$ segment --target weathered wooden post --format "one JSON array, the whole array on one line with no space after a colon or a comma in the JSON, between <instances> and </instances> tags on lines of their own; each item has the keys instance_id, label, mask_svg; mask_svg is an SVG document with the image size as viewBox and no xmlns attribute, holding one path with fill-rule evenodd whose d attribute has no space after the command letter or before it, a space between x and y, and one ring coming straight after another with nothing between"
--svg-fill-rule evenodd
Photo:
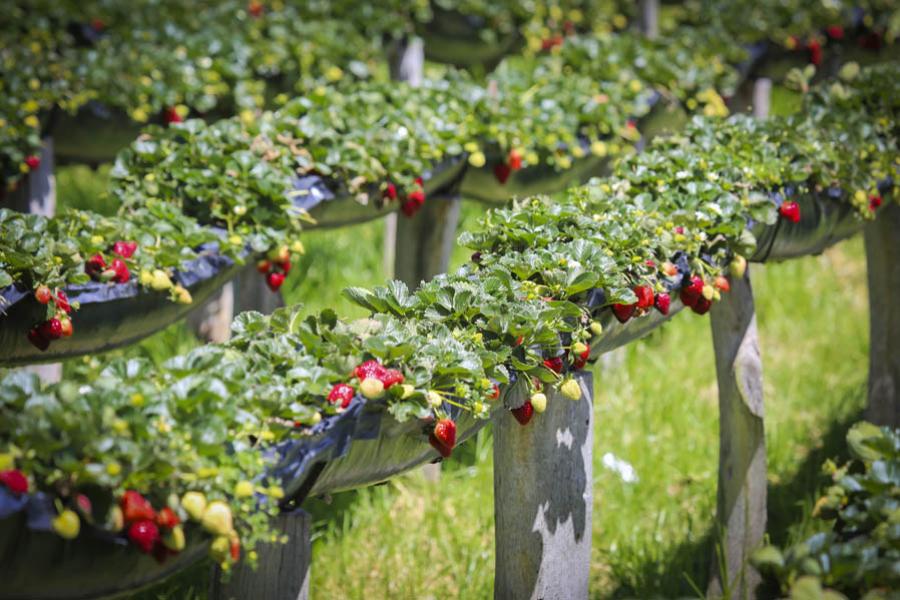
<instances>
[{"instance_id":1,"label":"weathered wooden post","mask_svg":"<svg viewBox=\"0 0 900 600\"><path fill-rule=\"evenodd\" d=\"M29 172L16 190L10 193L7 202L8 207L19 212L43 215L47 217L54 217L56 206L56 189L54 151L53 140L50 136L43 140L40 156L40 163L37 168ZM62 376L62 362L24 366L25 371L36 373L44 383L52 383L60 381Z\"/></svg>"},{"instance_id":2,"label":"weathered wooden post","mask_svg":"<svg viewBox=\"0 0 900 600\"><path fill-rule=\"evenodd\" d=\"M640 0L640 22L641 30L649 39L655 39L659 34L659 0Z\"/></svg>"},{"instance_id":3,"label":"weathered wooden post","mask_svg":"<svg viewBox=\"0 0 900 600\"><path fill-rule=\"evenodd\" d=\"M900 206L890 201L887 206L879 210L875 220L867 225L865 232L865 242L867 261L870 315L870 345L868 399L865 417L872 423L894 427L900 426L900 305L896 297L900 289Z\"/></svg>"},{"instance_id":4,"label":"weathered wooden post","mask_svg":"<svg viewBox=\"0 0 900 600\"><path fill-rule=\"evenodd\" d=\"M528 425L522 427L507 410L498 410L493 425L494 447L495 542L496 550L494 597L498 599L576 599L588 597L592 531L593 468L593 378L590 372L582 371L575 376L582 390L581 400L573 401L556 392L548 392L547 410L542 414L535 414ZM520 405L526 399L518 389L507 405Z\"/></svg>"},{"instance_id":5,"label":"weathered wooden post","mask_svg":"<svg viewBox=\"0 0 900 600\"><path fill-rule=\"evenodd\" d=\"M278 516L274 529L279 536L288 536L288 543L261 543L256 550L258 554L258 567L255 571L240 563L229 575L224 577L219 567L214 566L209 593L209 600L306 600L309 595L309 584L311 557L311 535L312 519L308 513L299 510Z\"/></svg>"},{"instance_id":6,"label":"weathered wooden post","mask_svg":"<svg viewBox=\"0 0 900 600\"><path fill-rule=\"evenodd\" d=\"M755 118L765 118L769 116L771 100L772 80L768 78L758 78L754 83L752 97L752 113Z\"/></svg>"},{"instance_id":7,"label":"weathered wooden post","mask_svg":"<svg viewBox=\"0 0 900 600\"><path fill-rule=\"evenodd\" d=\"M711 598L726 597L736 599L752 598L761 578L748 562L751 553L761 545L765 531L767 487L763 400L762 366L759 349L754 302L748 271L742 279L732 278L731 291L714 304L710 312L718 382L720 422L719 429L720 447L717 502L717 550L713 557L708 594Z\"/></svg>"}]
</instances>

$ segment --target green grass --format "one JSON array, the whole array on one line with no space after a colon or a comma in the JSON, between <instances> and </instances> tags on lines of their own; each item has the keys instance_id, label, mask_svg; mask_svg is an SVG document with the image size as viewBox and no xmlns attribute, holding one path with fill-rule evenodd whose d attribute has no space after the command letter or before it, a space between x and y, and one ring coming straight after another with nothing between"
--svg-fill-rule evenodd
<instances>
[{"instance_id":1,"label":"green grass","mask_svg":"<svg viewBox=\"0 0 900 600\"><path fill-rule=\"evenodd\" d=\"M695 589L705 589L712 554L711 531L714 518L718 443L716 383L708 319L685 313L647 339L624 348L619 360L595 369L594 521L591 591L596 598L639 598L696 596ZM867 312L863 251L858 238L817 257L753 268L764 367L769 471L770 536L777 544L798 537L809 524L804 518L816 490L820 460L837 454L844 430L857 416L864 402L867 359ZM441 481L432 484L417 470L381 486L308 502L316 524L312 578L313 598L405 597L486 598L493 594L493 509L491 434L488 428L444 465ZM313 231L303 236L308 253L289 277L284 289L287 302L303 302L310 312L330 307L349 317L362 314L340 294L346 285L375 285L386 279L382 263L383 223L375 222L335 231ZM101 178L86 170L65 168L60 175L60 205L103 209ZM184 324L177 324L115 355L142 355L159 362L198 343ZM203 564L177 579L139 595L143 598L203 598L208 570ZM600 464L607 451L633 465L640 480L630 485ZM66 375L75 376L83 364L101 365L109 355L68 362ZM483 209L466 204L462 227L466 227ZM466 253L457 248L454 265L466 259Z\"/></svg>"}]
</instances>

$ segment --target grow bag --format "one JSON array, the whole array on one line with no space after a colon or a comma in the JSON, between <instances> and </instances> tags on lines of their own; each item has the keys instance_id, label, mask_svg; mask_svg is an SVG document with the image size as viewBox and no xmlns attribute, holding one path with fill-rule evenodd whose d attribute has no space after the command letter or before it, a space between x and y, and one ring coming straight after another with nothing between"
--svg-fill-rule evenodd
<instances>
[{"instance_id":1,"label":"grow bag","mask_svg":"<svg viewBox=\"0 0 900 600\"><path fill-rule=\"evenodd\" d=\"M402 199L384 204L379 190L373 187L368 190L369 201L364 205L353 198L342 183L330 178L317 175L308 175L294 179L294 205L310 213L317 223L305 226L311 228L326 228L350 225L375 219L399 209ZM441 198L454 196L466 167L465 155L446 158L421 175L427 202Z\"/></svg>"},{"instance_id":2,"label":"grow bag","mask_svg":"<svg viewBox=\"0 0 900 600\"><path fill-rule=\"evenodd\" d=\"M572 167L561 172L548 164L525 168L511 173L504 184L499 181L493 171L495 165L505 162L504 156L498 153L489 154L485 167L467 169L460 190L463 197L489 203L505 203L511 199L543 194L552 194L586 182L591 178L608 174L612 160L610 157L599 157L591 154L589 140L579 137L579 142L586 156L572 160ZM681 127L686 119L685 113L675 105L659 102L658 98L653 100L650 112L638 120L638 127L642 134L642 144L665 131L672 131Z\"/></svg>"},{"instance_id":3,"label":"grow bag","mask_svg":"<svg viewBox=\"0 0 900 600\"><path fill-rule=\"evenodd\" d=\"M133 343L165 327L181 318L193 308L200 306L209 296L236 274L241 267L228 257L218 254L215 243L201 246L198 258L186 262L172 279L189 290L193 298L193 304L187 305L171 302L167 293L143 289L134 278L126 284L113 284L97 282L67 286L65 291L71 302L80 302L80 307L73 315L74 333L71 337L54 340L46 351L40 351L28 341L26 334L33 325L45 318L46 307L38 303L31 291L13 285L0 290L5 315L0 315L0 365L9 366L48 362L91 353L101 352Z\"/></svg>"},{"instance_id":4,"label":"grow bag","mask_svg":"<svg viewBox=\"0 0 900 600\"><path fill-rule=\"evenodd\" d=\"M5 488L0 487L0 581L0 600L82 599L105 597L136 590L160 580L191 565L208 554L207 538L192 525L185 526L187 544L183 551L160 562L152 556L141 553L121 535L115 535L82 522L81 532L75 540L65 540L52 532L50 522L56 511L49 498L41 493L25 497L16 497Z\"/></svg>"},{"instance_id":5,"label":"grow bag","mask_svg":"<svg viewBox=\"0 0 900 600\"><path fill-rule=\"evenodd\" d=\"M846 197L846 192L838 188L830 188L824 191L795 196L788 187L784 194L800 204L800 221L796 224L779 217L774 225L752 224L750 228L757 240L757 250L750 260L759 262L783 260L820 253L832 245L857 233L863 228L865 222L859 215ZM893 189L893 179L889 178L879 183L878 188L882 196L886 196ZM779 205L786 197L779 193L772 193L773 200Z\"/></svg>"},{"instance_id":6,"label":"grow bag","mask_svg":"<svg viewBox=\"0 0 900 600\"><path fill-rule=\"evenodd\" d=\"M490 70L506 55L517 52L523 41L516 30L505 33L492 29L485 19L481 17L448 10L433 5L433 18L421 28L426 57L430 60L462 67L481 65ZM487 39L495 34L496 39Z\"/></svg>"}]
</instances>

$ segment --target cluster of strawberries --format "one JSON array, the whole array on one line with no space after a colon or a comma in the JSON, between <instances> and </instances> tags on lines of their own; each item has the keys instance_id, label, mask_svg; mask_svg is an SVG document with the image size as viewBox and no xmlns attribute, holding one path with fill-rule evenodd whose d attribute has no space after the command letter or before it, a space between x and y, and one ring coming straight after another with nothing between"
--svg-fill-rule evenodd
<instances>
[{"instance_id":1,"label":"cluster of strawberries","mask_svg":"<svg viewBox=\"0 0 900 600\"><path fill-rule=\"evenodd\" d=\"M521 153L515 149L511 149L508 154L505 162L496 164L493 170L495 177L501 185L505 184L512 173L521 169L522 167L523 159Z\"/></svg>"},{"instance_id":2,"label":"cluster of strawberries","mask_svg":"<svg viewBox=\"0 0 900 600\"><path fill-rule=\"evenodd\" d=\"M93 280L103 282L126 283L130 280L131 276L126 260L131 258L137 250L137 243L133 241L116 241L110 251L115 257L108 263L103 255L98 253L91 257L85 264L85 271Z\"/></svg>"},{"instance_id":3,"label":"cluster of strawberries","mask_svg":"<svg viewBox=\"0 0 900 600\"><path fill-rule=\"evenodd\" d=\"M152 554L161 561L171 554L176 554L185 548L185 538L180 518L173 509L167 506L158 511L155 510L149 500L136 491L128 490L121 496L115 519L117 521L114 526L124 528L129 541L144 553Z\"/></svg>"},{"instance_id":4,"label":"cluster of strawberries","mask_svg":"<svg viewBox=\"0 0 900 600\"><path fill-rule=\"evenodd\" d=\"M292 266L290 260L290 251L285 245L279 248L270 252L267 259L260 260L257 264L257 271L266 276L266 284L272 292L278 291L283 283Z\"/></svg>"},{"instance_id":5,"label":"cluster of strawberries","mask_svg":"<svg viewBox=\"0 0 900 600\"><path fill-rule=\"evenodd\" d=\"M47 306L49 318L35 325L28 331L27 338L32 344L42 352L47 350L51 342L58 339L71 336L73 332L73 327L70 315L72 308L64 291L60 290L51 291L47 285L39 285L34 292L35 299L41 304Z\"/></svg>"},{"instance_id":6,"label":"cluster of strawberries","mask_svg":"<svg viewBox=\"0 0 900 600\"><path fill-rule=\"evenodd\" d=\"M426 199L423 179L420 177L415 179L415 189L406 194L406 199L401 203L400 210L406 217L410 218L416 214L424 204ZM398 200L399 196L397 188L395 184L391 182L387 182L383 188L382 195L386 202L392 202Z\"/></svg>"},{"instance_id":7,"label":"cluster of strawberries","mask_svg":"<svg viewBox=\"0 0 900 600\"><path fill-rule=\"evenodd\" d=\"M612 305L612 311L619 322L624 323L635 316L642 316L654 308L664 315L668 314L671 302L671 296L665 292L654 293L653 288L646 285L633 287L633 291L637 298L636 302L628 304L616 303ZM677 274L677 266L667 263L663 268L665 274L669 276Z\"/></svg>"}]
</instances>

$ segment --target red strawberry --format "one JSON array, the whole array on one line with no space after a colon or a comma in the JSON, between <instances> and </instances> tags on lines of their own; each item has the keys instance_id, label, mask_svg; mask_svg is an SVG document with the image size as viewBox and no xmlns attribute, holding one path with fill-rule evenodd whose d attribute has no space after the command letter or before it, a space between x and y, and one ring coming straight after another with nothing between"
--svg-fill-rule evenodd
<instances>
[{"instance_id":1,"label":"red strawberry","mask_svg":"<svg viewBox=\"0 0 900 600\"><path fill-rule=\"evenodd\" d=\"M629 304L621 304L617 303L612 305L612 309L615 316L619 322L624 324L626 322L631 318L637 309L637 303Z\"/></svg>"},{"instance_id":2,"label":"red strawberry","mask_svg":"<svg viewBox=\"0 0 900 600\"><path fill-rule=\"evenodd\" d=\"M99 33L103 31L106 27L105 23L102 19L98 18L93 18L91 21L91 27L95 32Z\"/></svg>"},{"instance_id":3,"label":"red strawberry","mask_svg":"<svg viewBox=\"0 0 900 600\"><path fill-rule=\"evenodd\" d=\"M81 513L86 517L90 518L92 515L92 504L90 500L86 495L82 494L78 494L75 498L75 502L76 506Z\"/></svg>"},{"instance_id":4,"label":"red strawberry","mask_svg":"<svg viewBox=\"0 0 900 600\"><path fill-rule=\"evenodd\" d=\"M648 286L637 286L633 290L637 297L637 309L647 309L653 306L654 300L653 290Z\"/></svg>"},{"instance_id":5,"label":"red strawberry","mask_svg":"<svg viewBox=\"0 0 900 600\"><path fill-rule=\"evenodd\" d=\"M712 301L706 299L706 298L702 296L690 307L696 314L701 315L706 314L709 310L712 304Z\"/></svg>"},{"instance_id":6,"label":"red strawberry","mask_svg":"<svg viewBox=\"0 0 900 600\"><path fill-rule=\"evenodd\" d=\"M534 408L530 400L528 400L521 406L510 411L519 423L523 426L527 425L530 421L534 413Z\"/></svg>"},{"instance_id":7,"label":"red strawberry","mask_svg":"<svg viewBox=\"0 0 900 600\"><path fill-rule=\"evenodd\" d=\"M522 169L522 157L520 153L515 149L511 149L508 155L507 160L507 165L512 171L516 171Z\"/></svg>"},{"instance_id":8,"label":"red strawberry","mask_svg":"<svg viewBox=\"0 0 900 600\"><path fill-rule=\"evenodd\" d=\"M387 369L377 360L368 360L358 366L354 370L354 375L361 380L371 377L383 381Z\"/></svg>"},{"instance_id":9,"label":"red strawberry","mask_svg":"<svg viewBox=\"0 0 900 600\"><path fill-rule=\"evenodd\" d=\"M665 262L662 266L662 271L665 275L669 277L675 277L678 273L678 267L674 264L670 262Z\"/></svg>"},{"instance_id":10,"label":"red strawberry","mask_svg":"<svg viewBox=\"0 0 900 600\"><path fill-rule=\"evenodd\" d=\"M553 47L562 45L563 39L561 35L556 35L549 38L545 38L542 42L541 46L542 50L546 51L552 49Z\"/></svg>"},{"instance_id":11,"label":"red strawberry","mask_svg":"<svg viewBox=\"0 0 900 600\"><path fill-rule=\"evenodd\" d=\"M674 229L675 233L678 234L684 234L685 229L684 228L683 226L676 226Z\"/></svg>"},{"instance_id":12,"label":"red strawberry","mask_svg":"<svg viewBox=\"0 0 900 600\"><path fill-rule=\"evenodd\" d=\"M429 435L429 442L444 458L448 458L456 444L456 425L454 421L450 419L445 418L437 421L433 430Z\"/></svg>"},{"instance_id":13,"label":"red strawberry","mask_svg":"<svg viewBox=\"0 0 900 600\"><path fill-rule=\"evenodd\" d=\"M181 520L173 510L168 507L164 507L157 515L156 522L159 527L166 529L170 529L180 524Z\"/></svg>"},{"instance_id":14,"label":"red strawberry","mask_svg":"<svg viewBox=\"0 0 900 600\"><path fill-rule=\"evenodd\" d=\"M401 384L404 380L404 376L399 370L395 369L386 369L381 379L385 389L387 389L396 384Z\"/></svg>"},{"instance_id":15,"label":"red strawberry","mask_svg":"<svg viewBox=\"0 0 900 600\"><path fill-rule=\"evenodd\" d=\"M730 283L726 277L719 275L714 280L714 287L720 291L726 293L730 291Z\"/></svg>"},{"instance_id":16,"label":"red strawberry","mask_svg":"<svg viewBox=\"0 0 900 600\"><path fill-rule=\"evenodd\" d=\"M845 34L843 27L839 25L834 25L827 27L826 31L829 37L835 40L841 40L844 38Z\"/></svg>"},{"instance_id":17,"label":"red strawberry","mask_svg":"<svg viewBox=\"0 0 900 600\"><path fill-rule=\"evenodd\" d=\"M553 371L557 373L561 373L563 369L563 362L561 357L553 357L544 360L543 362L544 366Z\"/></svg>"},{"instance_id":18,"label":"red strawberry","mask_svg":"<svg viewBox=\"0 0 900 600\"><path fill-rule=\"evenodd\" d=\"M383 193L383 197L390 201L396 200L398 196L397 190L395 184L388 182L385 187Z\"/></svg>"},{"instance_id":19,"label":"red strawberry","mask_svg":"<svg viewBox=\"0 0 900 600\"><path fill-rule=\"evenodd\" d=\"M327 397L328 401L336 405L340 400L340 408L347 408L355 395L355 391L353 387L345 383L341 383L333 386Z\"/></svg>"},{"instance_id":20,"label":"red strawberry","mask_svg":"<svg viewBox=\"0 0 900 600\"><path fill-rule=\"evenodd\" d=\"M49 348L50 341L45 338L37 327L34 327L28 332L27 337L30 342L37 348L41 351L45 351Z\"/></svg>"},{"instance_id":21,"label":"red strawberry","mask_svg":"<svg viewBox=\"0 0 900 600\"><path fill-rule=\"evenodd\" d=\"M779 212L781 216L794 223L798 223L800 220L800 207L798 203L794 201L785 201L779 208Z\"/></svg>"},{"instance_id":22,"label":"red strawberry","mask_svg":"<svg viewBox=\"0 0 900 600\"><path fill-rule=\"evenodd\" d=\"M164 110L164 120L166 124L180 123L184 121L175 108L171 107Z\"/></svg>"},{"instance_id":23,"label":"red strawberry","mask_svg":"<svg viewBox=\"0 0 900 600\"><path fill-rule=\"evenodd\" d=\"M258 272L265 275L269 273L272 268L272 264L270 261L263 259L258 262L256 267Z\"/></svg>"},{"instance_id":24,"label":"red strawberry","mask_svg":"<svg viewBox=\"0 0 900 600\"><path fill-rule=\"evenodd\" d=\"M820 65L822 61L822 51L821 44L817 41L814 40L807 43L807 49L809 53L809 59L812 64L816 66Z\"/></svg>"},{"instance_id":25,"label":"red strawberry","mask_svg":"<svg viewBox=\"0 0 900 600\"><path fill-rule=\"evenodd\" d=\"M232 561L237 562L240 557L240 541L237 536L233 536L230 540L230 554Z\"/></svg>"},{"instance_id":26,"label":"red strawberry","mask_svg":"<svg viewBox=\"0 0 900 600\"><path fill-rule=\"evenodd\" d=\"M45 285L41 285L34 291L35 298L39 303L44 305L48 304L52 297L50 289Z\"/></svg>"},{"instance_id":27,"label":"red strawberry","mask_svg":"<svg viewBox=\"0 0 900 600\"><path fill-rule=\"evenodd\" d=\"M290 272L292 266L290 260L285 260L277 263L277 267L286 275Z\"/></svg>"},{"instance_id":28,"label":"red strawberry","mask_svg":"<svg viewBox=\"0 0 900 600\"><path fill-rule=\"evenodd\" d=\"M680 295L682 303L688 306L693 306L702 295L704 283L702 278L694 274L690 279L688 284L681 289Z\"/></svg>"},{"instance_id":29,"label":"red strawberry","mask_svg":"<svg viewBox=\"0 0 900 600\"><path fill-rule=\"evenodd\" d=\"M27 494L29 488L29 484L27 479L23 473L17 469L9 469L11 470L0 471L0 484L4 485L13 493L17 495Z\"/></svg>"},{"instance_id":30,"label":"red strawberry","mask_svg":"<svg viewBox=\"0 0 900 600\"><path fill-rule=\"evenodd\" d=\"M869 207L870 211L874 212L882 205L883 201L882 197L879 195L869 195Z\"/></svg>"},{"instance_id":31,"label":"red strawberry","mask_svg":"<svg viewBox=\"0 0 900 600\"><path fill-rule=\"evenodd\" d=\"M156 513L148 500L139 493L133 490L128 490L121 496L120 503L125 523L130 523L142 521L148 521L152 522L156 520Z\"/></svg>"},{"instance_id":32,"label":"red strawberry","mask_svg":"<svg viewBox=\"0 0 900 600\"><path fill-rule=\"evenodd\" d=\"M45 321L39 325L39 330L42 337L47 340L55 340L61 338L63 335L63 329L61 321L58 318L54 317Z\"/></svg>"},{"instance_id":33,"label":"red strawberry","mask_svg":"<svg viewBox=\"0 0 900 600\"><path fill-rule=\"evenodd\" d=\"M130 278L130 273L126 263L122 260L117 258L112 261L109 268L114 272L113 280L117 283L123 284L128 282Z\"/></svg>"},{"instance_id":34,"label":"red strawberry","mask_svg":"<svg viewBox=\"0 0 900 600\"><path fill-rule=\"evenodd\" d=\"M39 157L35 155L30 155L25 158L25 163L29 168L31 170L36 170L39 166L41 161Z\"/></svg>"},{"instance_id":35,"label":"red strawberry","mask_svg":"<svg viewBox=\"0 0 900 600\"><path fill-rule=\"evenodd\" d=\"M655 308L663 315L668 315L671 301L670 295L664 292L662 293L658 293L655 298L654 303Z\"/></svg>"},{"instance_id":36,"label":"red strawberry","mask_svg":"<svg viewBox=\"0 0 900 600\"><path fill-rule=\"evenodd\" d=\"M500 184L505 184L509 177L511 173L511 169L506 163L500 163L494 166L493 172L495 177Z\"/></svg>"},{"instance_id":37,"label":"red strawberry","mask_svg":"<svg viewBox=\"0 0 900 600\"><path fill-rule=\"evenodd\" d=\"M517 337L514 343L514 346L521 346L525 338L521 335Z\"/></svg>"},{"instance_id":38,"label":"red strawberry","mask_svg":"<svg viewBox=\"0 0 900 600\"><path fill-rule=\"evenodd\" d=\"M71 306L68 300L68 298L65 292L59 289L56 294L55 300L55 304L58 309L68 314L71 312Z\"/></svg>"},{"instance_id":39,"label":"red strawberry","mask_svg":"<svg viewBox=\"0 0 900 600\"><path fill-rule=\"evenodd\" d=\"M133 241L118 241L113 244L112 252L124 258L131 258L137 249L137 243Z\"/></svg>"},{"instance_id":40,"label":"red strawberry","mask_svg":"<svg viewBox=\"0 0 900 600\"><path fill-rule=\"evenodd\" d=\"M284 282L285 276L283 273L276 272L272 272L267 275L266 280L267 285L273 293L278 290Z\"/></svg>"},{"instance_id":41,"label":"red strawberry","mask_svg":"<svg viewBox=\"0 0 900 600\"><path fill-rule=\"evenodd\" d=\"M159 530L156 524L150 520L140 520L131 524L127 533L129 540L137 546L142 552L150 554L160 537Z\"/></svg>"},{"instance_id":42,"label":"red strawberry","mask_svg":"<svg viewBox=\"0 0 900 600\"><path fill-rule=\"evenodd\" d=\"M70 337L73 333L73 327L71 319L67 318L60 318L61 328L62 337Z\"/></svg>"},{"instance_id":43,"label":"red strawberry","mask_svg":"<svg viewBox=\"0 0 900 600\"><path fill-rule=\"evenodd\" d=\"M106 262L101 254L94 254L85 264L85 272L94 279L98 279L103 271L106 269Z\"/></svg>"},{"instance_id":44,"label":"red strawberry","mask_svg":"<svg viewBox=\"0 0 900 600\"><path fill-rule=\"evenodd\" d=\"M411 200L407 200L401 204L401 212L408 218L413 217L418 210L420 206Z\"/></svg>"},{"instance_id":45,"label":"red strawberry","mask_svg":"<svg viewBox=\"0 0 900 600\"><path fill-rule=\"evenodd\" d=\"M492 390L488 397L492 400L497 400L500 396L500 389L498 384L496 383L492 383Z\"/></svg>"},{"instance_id":46,"label":"red strawberry","mask_svg":"<svg viewBox=\"0 0 900 600\"><path fill-rule=\"evenodd\" d=\"M857 40L858 44L861 48L873 50L879 50L882 44L881 33L876 32L861 35Z\"/></svg>"},{"instance_id":47,"label":"red strawberry","mask_svg":"<svg viewBox=\"0 0 900 600\"><path fill-rule=\"evenodd\" d=\"M419 189L409 193L407 196L408 200L414 203L417 207L421 207L424 203L426 198L423 190Z\"/></svg>"}]
</instances>

